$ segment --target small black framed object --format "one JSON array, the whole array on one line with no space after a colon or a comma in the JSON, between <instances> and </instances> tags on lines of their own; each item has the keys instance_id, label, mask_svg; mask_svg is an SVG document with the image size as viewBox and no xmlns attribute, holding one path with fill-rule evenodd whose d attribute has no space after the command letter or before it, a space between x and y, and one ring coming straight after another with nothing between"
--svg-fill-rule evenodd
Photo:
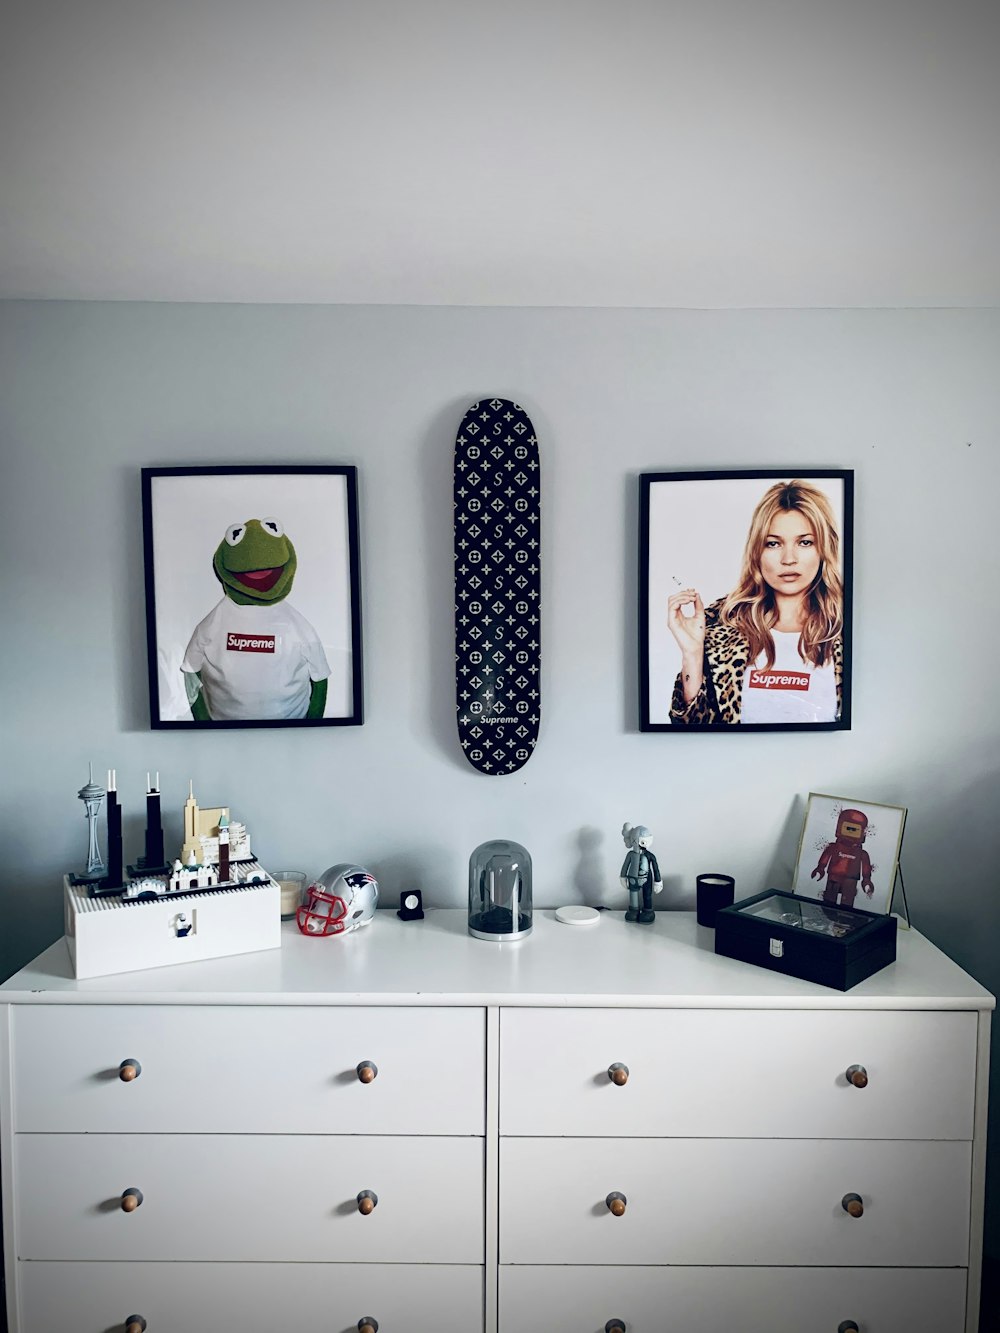
<instances>
[{"instance_id":1,"label":"small black framed object","mask_svg":"<svg viewBox=\"0 0 1000 1333\"><path fill-rule=\"evenodd\" d=\"M396 916L405 921L423 919L424 915L422 904L422 895L420 890L408 890L400 893L400 904Z\"/></svg>"},{"instance_id":2,"label":"small black framed object","mask_svg":"<svg viewBox=\"0 0 1000 1333\"><path fill-rule=\"evenodd\" d=\"M142 497L151 727L166 729L359 725L363 720L361 609L356 468L336 464L142 468Z\"/></svg>"},{"instance_id":3,"label":"small black framed object","mask_svg":"<svg viewBox=\"0 0 1000 1333\"><path fill-rule=\"evenodd\" d=\"M770 889L719 911L715 923L715 953L843 991L847 990L896 960L897 918L853 908L835 907L785 891Z\"/></svg>"}]
</instances>

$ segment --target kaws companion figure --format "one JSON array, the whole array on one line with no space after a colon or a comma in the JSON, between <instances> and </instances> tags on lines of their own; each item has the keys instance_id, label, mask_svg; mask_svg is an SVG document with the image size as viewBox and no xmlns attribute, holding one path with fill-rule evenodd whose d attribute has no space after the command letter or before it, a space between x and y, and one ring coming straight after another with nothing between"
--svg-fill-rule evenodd
<instances>
[{"instance_id":1,"label":"kaws companion figure","mask_svg":"<svg viewBox=\"0 0 1000 1333\"><path fill-rule=\"evenodd\" d=\"M199 721L230 721L322 719L330 670L320 639L309 621L286 601L297 569L296 553L280 522L274 518L252 519L229 526L214 555L213 568L224 589L224 597L196 627L181 664L193 717Z\"/></svg>"},{"instance_id":2,"label":"kaws companion figure","mask_svg":"<svg viewBox=\"0 0 1000 1333\"><path fill-rule=\"evenodd\" d=\"M627 889L629 905L625 915L626 921L648 924L656 920L652 905L652 894L662 891L662 882L657 859L650 849L654 837L645 825L631 826L625 822L622 831L623 840L629 849L621 869L620 882L622 887Z\"/></svg>"},{"instance_id":3,"label":"kaws companion figure","mask_svg":"<svg viewBox=\"0 0 1000 1333\"><path fill-rule=\"evenodd\" d=\"M861 810L844 808L839 814L835 839L823 849L817 865L810 874L813 879L826 875L826 883L820 900L829 904L853 907L860 881L864 892L871 898L874 891L871 875L871 860L863 845L867 832L868 818Z\"/></svg>"}]
</instances>

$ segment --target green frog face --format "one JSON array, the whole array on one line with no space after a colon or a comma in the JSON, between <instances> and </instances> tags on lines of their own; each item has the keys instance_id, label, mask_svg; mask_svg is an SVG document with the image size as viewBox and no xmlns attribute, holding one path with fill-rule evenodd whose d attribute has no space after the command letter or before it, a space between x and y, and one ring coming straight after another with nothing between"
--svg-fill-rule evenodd
<instances>
[{"instance_id":1,"label":"green frog face","mask_svg":"<svg viewBox=\"0 0 1000 1333\"><path fill-rule=\"evenodd\" d=\"M291 588L297 566L296 553L280 522L272 517L231 524L213 557L213 567L229 598L242 605L264 605L277 603L287 595Z\"/></svg>"}]
</instances>

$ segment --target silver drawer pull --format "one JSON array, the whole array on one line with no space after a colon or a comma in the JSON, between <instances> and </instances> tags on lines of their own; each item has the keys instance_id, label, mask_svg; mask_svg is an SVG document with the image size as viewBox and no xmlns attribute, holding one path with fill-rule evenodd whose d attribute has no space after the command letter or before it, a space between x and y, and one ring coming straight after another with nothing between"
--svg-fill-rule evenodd
<instances>
[{"instance_id":1,"label":"silver drawer pull","mask_svg":"<svg viewBox=\"0 0 1000 1333\"><path fill-rule=\"evenodd\" d=\"M133 1081L139 1077L141 1073L141 1065L139 1061L133 1058L127 1058L120 1063L119 1067L118 1076L120 1080L127 1083Z\"/></svg>"},{"instance_id":2,"label":"silver drawer pull","mask_svg":"<svg viewBox=\"0 0 1000 1333\"><path fill-rule=\"evenodd\" d=\"M125 1321L125 1333L144 1333L147 1328L147 1322L144 1317L138 1314L130 1314Z\"/></svg>"},{"instance_id":3,"label":"silver drawer pull","mask_svg":"<svg viewBox=\"0 0 1000 1333\"><path fill-rule=\"evenodd\" d=\"M846 1076L848 1083L857 1088L862 1089L866 1087L868 1083L868 1074L866 1069L861 1065L856 1064L850 1066L846 1072Z\"/></svg>"},{"instance_id":4,"label":"silver drawer pull","mask_svg":"<svg viewBox=\"0 0 1000 1333\"><path fill-rule=\"evenodd\" d=\"M128 1213L134 1212L143 1203L143 1195L141 1190L136 1187L130 1187L121 1193L121 1201L120 1206L122 1210Z\"/></svg>"},{"instance_id":5,"label":"silver drawer pull","mask_svg":"<svg viewBox=\"0 0 1000 1333\"><path fill-rule=\"evenodd\" d=\"M855 1193L847 1193L842 1200L842 1207L852 1218L859 1218L863 1215L864 1207L862 1197Z\"/></svg>"},{"instance_id":6,"label":"silver drawer pull","mask_svg":"<svg viewBox=\"0 0 1000 1333\"><path fill-rule=\"evenodd\" d=\"M356 1197L358 1210L362 1215L370 1215L378 1203L378 1197L375 1192L366 1189L361 1191Z\"/></svg>"},{"instance_id":7,"label":"silver drawer pull","mask_svg":"<svg viewBox=\"0 0 1000 1333\"><path fill-rule=\"evenodd\" d=\"M618 1191L613 1191L606 1196L606 1205L609 1211L616 1217L620 1217L625 1214L627 1203L627 1199L625 1195Z\"/></svg>"},{"instance_id":8,"label":"silver drawer pull","mask_svg":"<svg viewBox=\"0 0 1000 1333\"><path fill-rule=\"evenodd\" d=\"M356 1067L356 1071L358 1080L364 1084L370 1084L377 1077L378 1071L377 1065L368 1059L359 1063Z\"/></svg>"},{"instance_id":9,"label":"silver drawer pull","mask_svg":"<svg viewBox=\"0 0 1000 1333\"><path fill-rule=\"evenodd\" d=\"M607 1072L610 1080L617 1086L621 1087L627 1083L629 1076L629 1070L628 1066L621 1062L617 1062L610 1065Z\"/></svg>"}]
</instances>

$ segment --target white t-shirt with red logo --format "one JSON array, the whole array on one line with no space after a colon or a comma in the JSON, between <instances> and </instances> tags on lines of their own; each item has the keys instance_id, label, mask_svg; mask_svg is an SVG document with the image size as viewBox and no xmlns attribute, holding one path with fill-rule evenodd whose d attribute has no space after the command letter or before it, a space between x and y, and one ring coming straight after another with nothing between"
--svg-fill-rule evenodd
<instances>
[{"instance_id":1,"label":"white t-shirt with red logo","mask_svg":"<svg viewBox=\"0 0 1000 1333\"><path fill-rule=\"evenodd\" d=\"M187 647L180 670L200 673L206 703L212 720L229 721L300 719L306 716L311 692L311 681L327 679L331 673L322 644L309 621L284 600L272 606L240 605L226 597L198 624Z\"/></svg>"},{"instance_id":2,"label":"white t-shirt with red logo","mask_svg":"<svg viewBox=\"0 0 1000 1333\"><path fill-rule=\"evenodd\" d=\"M798 723L835 721L837 716L836 678L832 661L820 668L803 661L798 651L799 633L771 631L775 646L775 662L769 670L764 669L765 656L761 654L756 663L748 666L744 674L741 705L741 723Z\"/></svg>"}]
</instances>

